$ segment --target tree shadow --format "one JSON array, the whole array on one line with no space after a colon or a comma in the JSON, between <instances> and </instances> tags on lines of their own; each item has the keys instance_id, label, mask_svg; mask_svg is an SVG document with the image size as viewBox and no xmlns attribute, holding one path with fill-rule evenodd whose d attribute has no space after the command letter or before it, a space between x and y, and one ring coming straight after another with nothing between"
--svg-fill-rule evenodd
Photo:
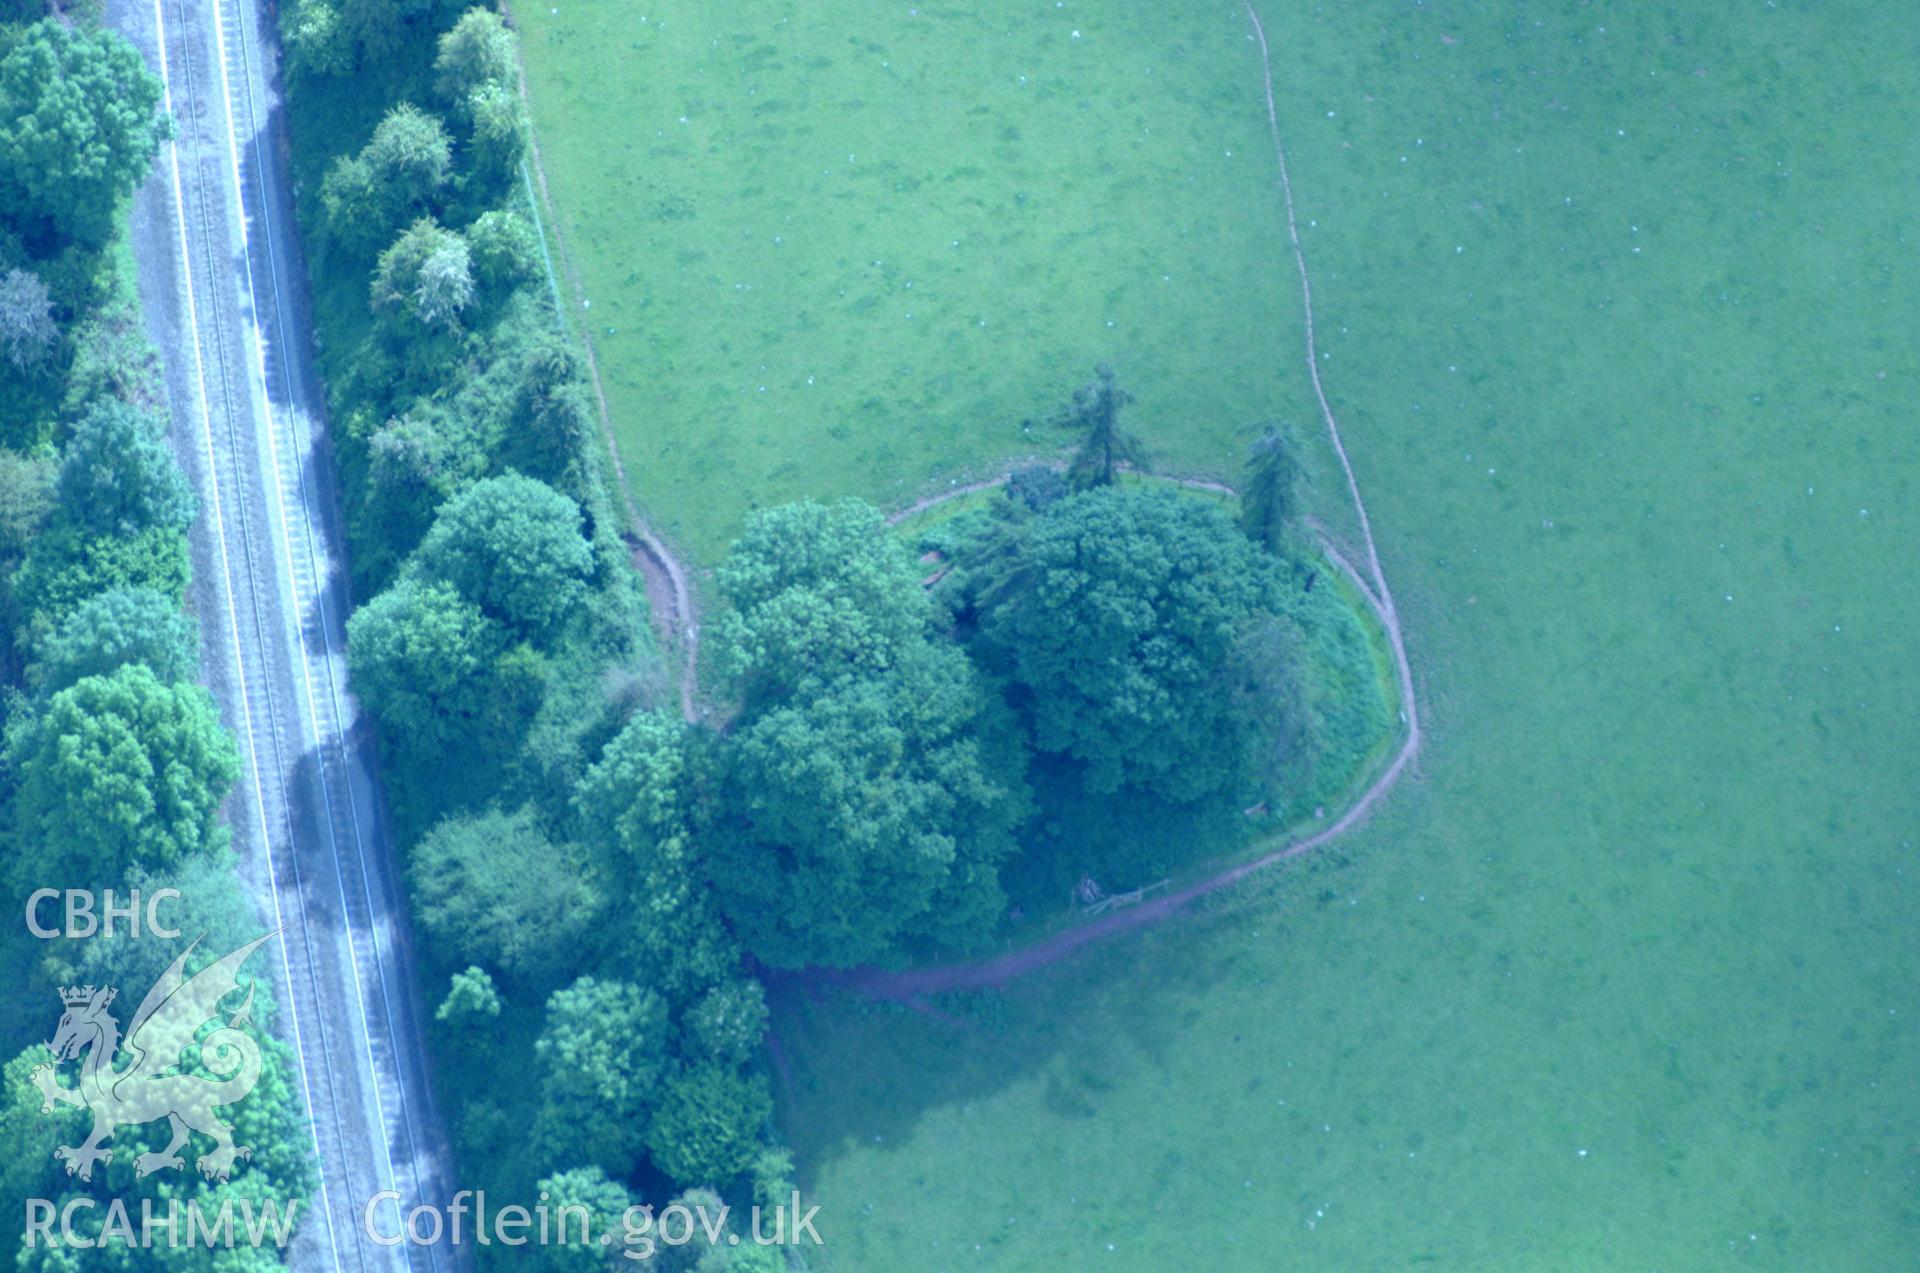
<instances>
[{"instance_id":1,"label":"tree shadow","mask_svg":"<svg viewBox=\"0 0 1920 1273\"><path fill-rule=\"evenodd\" d=\"M1044 1109L1065 1122L1102 1117L1117 1090L1171 1068L1190 1044L1190 1029L1207 1010L1206 997L1224 983L1248 984L1246 924L1271 922L1292 910L1329 903L1335 877L1351 863L1346 853L1331 850L1194 903L1157 926L1108 937L996 990L944 994L911 1006L790 977L772 977L769 1049L782 1130L796 1149L802 1185L813 1186L826 1166L855 1150L906 1147L924 1117L944 1109L968 1107L1024 1082L1041 1082Z\"/></svg>"}]
</instances>

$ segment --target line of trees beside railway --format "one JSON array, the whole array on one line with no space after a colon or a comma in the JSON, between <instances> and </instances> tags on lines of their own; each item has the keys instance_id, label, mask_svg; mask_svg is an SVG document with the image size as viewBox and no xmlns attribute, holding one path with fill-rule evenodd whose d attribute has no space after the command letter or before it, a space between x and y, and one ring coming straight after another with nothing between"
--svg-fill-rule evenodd
<instances>
[{"instance_id":1,"label":"line of trees beside railway","mask_svg":"<svg viewBox=\"0 0 1920 1273\"><path fill-rule=\"evenodd\" d=\"M184 607L190 572L187 536L197 503L166 442L169 420L156 357L143 332L125 230L129 196L150 170L171 123L160 110L161 87L132 46L84 12L38 19L45 6L17 2L0 9L0 630L0 841L0 877L16 918L28 893L42 887L181 892L169 923L202 940L201 961L258 937L262 922L237 879L220 808L240 771L236 747L200 681L199 637ZM115 1159L89 1183L68 1178L51 1150L85 1137L86 1114L47 1115L28 1073L51 1059L43 1044L61 984L117 985L130 1005L178 953L168 943L122 936L50 944L33 941L17 921L0 935L0 960L23 973L0 1016L0 1042L11 1057L0 1076L0 1212L17 1224L27 1198L109 1197L131 1191L134 1157L164 1146L167 1124L120 1128ZM175 1191L216 1209L223 1197L306 1198L314 1184L311 1143L288 1048L271 1035L278 1008L266 984L254 995L253 1029L263 1054L263 1076L247 1100L225 1112L256 1157L218 1185L189 1170ZM279 1268L274 1251L83 1252L45 1245L20 1253L23 1271L111 1267L127 1271Z\"/></svg>"},{"instance_id":2,"label":"line of trees beside railway","mask_svg":"<svg viewBox=\"0 0 1920 1273\"><path fill-rule=\"evenodd\" d=\"M675 722L633 709L656 698L664 680L602 472L597 421L579 350L552 307L520 164L528 144L514 34L490 8L300 0L282 7L296 163L357 592L364 600L348 624L352 684L374 717L415 919L443 996L433 1034L464 1179L502 1198L565 1193L613 1214L644 1194L711 1188L784 1197L792 1167L770 1131L772 1099L761 1051L767 1000L706 884L679 798L691 785L700 740ZM572 1269L603 1254L556 1247L521 1262ZM708 1257L744 1273L764 1258L750 1243ZM339 123L359 111L365 127L343 140Z\"/></svg>"}]
</instances>

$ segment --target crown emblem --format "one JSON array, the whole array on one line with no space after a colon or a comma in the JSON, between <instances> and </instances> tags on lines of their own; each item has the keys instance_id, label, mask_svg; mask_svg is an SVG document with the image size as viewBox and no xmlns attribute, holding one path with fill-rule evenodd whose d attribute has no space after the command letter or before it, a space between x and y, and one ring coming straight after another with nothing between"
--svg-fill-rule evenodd
<instances>
[{"instance_id":1,"label":"crown emblem","mask_svg":"<svg viewBox=\"0 0 1920 1273\"><path fill-rule=\"evenodd\" d=\"M60 992L63 1002L70 1008L88 1006L94 1002L96 995L96 987L90 984L85 986L63 987ZM115 991L111 986L104 990L99 1005L103 1007L113 999Z\"/></svg>"}]
</instances>

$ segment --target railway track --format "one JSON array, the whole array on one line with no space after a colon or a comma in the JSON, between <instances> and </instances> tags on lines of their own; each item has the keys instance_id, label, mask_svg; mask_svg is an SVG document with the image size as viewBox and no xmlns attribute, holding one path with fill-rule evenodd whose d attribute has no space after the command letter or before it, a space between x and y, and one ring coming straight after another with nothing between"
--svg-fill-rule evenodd
<instances>
[{"instance_id":1,"label":"railway track","mask_svg":"<svg viewBox=\"0 0 1920 1273\"><path fill-rule=\"evenodd\" d=\"M210 684L240 742L245 775L229 810L242 870L280 930L277 955L285 1035L297 1061L294 1081L313 1131L320 1181L288 1258L293 1267L342 1273L403 1269L429 1273L466 1268L464 1252L447 1244L383 1246L367 1232L367 1206L387 1194L375 1213L381 1233L396 1233L406 1210L451 1197L445 1139L433 1106L404 909L367 736L346 685L344 622L349 603L320 389L314 372L286 177L275 140L271 47L262 36L263 14L246 0L114 0L107 18L142 49L162 79L178 131L134 209L134 247L151 335L163 352L175 447L201 498L203 515L193 532L195 610L200 615Z\"/></svg>"}]
</instances>

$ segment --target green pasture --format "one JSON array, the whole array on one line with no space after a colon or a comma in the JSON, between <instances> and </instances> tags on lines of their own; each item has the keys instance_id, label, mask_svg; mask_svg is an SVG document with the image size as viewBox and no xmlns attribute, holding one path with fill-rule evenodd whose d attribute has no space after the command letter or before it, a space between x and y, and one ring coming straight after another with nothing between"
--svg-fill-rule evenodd
<instances>
[{"instance_id":1,"label":"green pasture","mask_svg":"<svg viewBox=\"0 0 1920 1273\"><path fill-rule=\"evenodd\" d=\"M1149 934L1115 941L937 1018L830 997L790 996L776 1012L782 1119L821 1217L820 1270L1790 1271L1910 1269L1920 1248L1920 829L1915 476L1918 472L1920 94L1909 15L1889 4L1268 3L1263 10L1315 289L1324 365L1408 629L1429 732L1416 772L1351 839ZM1309 420L1295 280L1274 201L1257 51L1228 3L715 4L545 5L518 10L558 221L584 292L635 497L707 559L751 502L851 492L893 502L1022 450L1021 428L1094 360L1110 357L1142 396L1137 419L1171 467L1227 473L1257 417ZM1313 501L1332 516L1338 494L1322 468Z\"/></svg>"},{"instance_id":2,"label":"green pasture","mask_svg":"<svg viewBox=\"0 0 1920 1273\"><path fill-rule=\"evenodd\" d=\"M1229 6L940 4L886 8L840 0L811 4L517 6L528 79L574 316L593 341L632 495L665 533L703 561L715 560L751 506L853 493L890 507L1023 454L1055 452L1069 441L1045 421L1106 360L1140 398L1131 418L1166 470L1231 476L1265 420L1311 418L1293 364L1274 355L1300 341L1296 298L1271 285L1285 253L1258 81L1218 71L1247 57L1246 29Z\"/></svg>"}]
</instances>

